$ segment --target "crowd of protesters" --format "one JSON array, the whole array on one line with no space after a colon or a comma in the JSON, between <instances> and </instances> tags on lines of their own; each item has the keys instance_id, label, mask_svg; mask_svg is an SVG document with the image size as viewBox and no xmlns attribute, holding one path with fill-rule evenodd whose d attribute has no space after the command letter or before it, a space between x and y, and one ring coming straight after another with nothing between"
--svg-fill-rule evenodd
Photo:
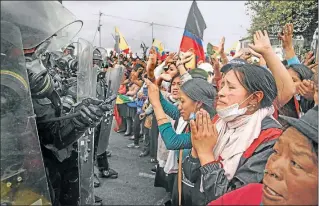
<instances>
[{"instance_id":1,"label":"crowd of protesters","mask_svg":"<svg viewBox=\"0 0 319 206\"><path fill-rule=\"evenodd\" d=\"M154 163L155 187L164 187L171 197L167 204L176 205L262 205L291 205L295 204L318 205L318 199L318 105L318 75L318 65L312 52L307 53L302 60L296 56L293 45L293 25L288 23L278 37L281 41L285 56L283 62L273 51L267 31L256 31L253 37L253 43L237 52L231 59L224 52L225 37L222 39L217 52L206 59L206 62L199 62L196 68L188 68L187 64L193 57L192 52L180 53L170 53L164 58L160 58L155 49L151 48L147 59L111 55L110 65L119 60L127 68L121 83L116 104L115 118L117 122L116 131L128 137L133 142L126 147L136 149L142 147L139 157L150 156L150 161ZM258 62L251 61L252 57L259 58Z\"/></svg>"}]
</instances>

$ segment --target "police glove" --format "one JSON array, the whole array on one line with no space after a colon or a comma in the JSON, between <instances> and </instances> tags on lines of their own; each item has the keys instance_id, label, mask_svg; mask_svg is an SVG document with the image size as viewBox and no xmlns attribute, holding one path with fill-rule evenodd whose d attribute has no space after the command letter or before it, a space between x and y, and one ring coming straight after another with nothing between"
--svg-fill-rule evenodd
<instances>
[{"instance_id":1,"label":"police glove","mask_svg":"<svg viewBox=\"0 0 319 206\"><path fill-rule=\"evenodd\" d=\"M92 128L99 124L100 121L104 114L105 114L106 108L100 106L103 102L103 101L95 99L89 98L86 99L85 99L74 107L74 112L78 112L81 114L80 115L74 118L74 123L75 121L76 126L82 127L84 126L88 126Z\"/></svg>"}]
</instances>

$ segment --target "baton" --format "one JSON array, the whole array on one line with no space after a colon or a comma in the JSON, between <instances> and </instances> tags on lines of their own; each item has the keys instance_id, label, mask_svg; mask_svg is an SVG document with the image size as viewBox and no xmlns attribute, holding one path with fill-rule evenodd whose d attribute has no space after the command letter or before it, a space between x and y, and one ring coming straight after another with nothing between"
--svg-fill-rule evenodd
<instances>
[{"instance_id":1,"label":"baton","mask_svg":"<svg viewBox=\"0 0 319 206\"><path fill-rule=\"evenodd\" d=\"M60 117L52 118L47 120L39 121L36 123L40 124L52 122L59 121L72 118L82 115L81 114L78 110L78 112ZM104 104L108 104L115 100L117 97L117 95L113 94L115 95L113 95L100 104L98 105L101 106Z\"/></svg>"}]
</instances>

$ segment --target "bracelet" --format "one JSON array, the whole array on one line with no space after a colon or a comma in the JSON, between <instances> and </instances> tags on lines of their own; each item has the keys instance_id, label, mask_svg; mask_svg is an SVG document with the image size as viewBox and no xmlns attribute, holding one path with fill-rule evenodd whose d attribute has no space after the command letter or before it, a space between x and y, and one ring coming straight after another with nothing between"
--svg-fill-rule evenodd
<instances>
[{"instance_id":1,"label":"bracelet","mask_svg":"<svg viewBox=\"0 0 319 206\"><path fill-rule=\"evenodd\" d=\"M213 163L217 164L215 163L219 164L220 167L223 168L223 165L221 161L224 160L220 157L222 156L219 156L218 159L207 163L204 165L202 166L205 166L211 164L215 164Z\"/></svg>"},{"instance_id":2,"label":"bracelet","mask_svg":"<svg viewBox=\"0 0 319 206\"><path fill-rule=\"evenodd\" d=\"M153 78L149 78L148 76L148 79L152 82L156 80L155 75Z\"/></svg>"},{"instance_id":3,"label":"bracelet","mask_svg":"<svg viewBox=\"0 0 319 206\"><path fill-rule=\"evenodd\" d=\"M167 119L166 117L162 118L157 119L157 122L159 122L159 121Z\"/></svg>"},{"instance_id":4,"label":"bracelet","mask_svg":"<svg viewBox=\"0 0 319 206\"><path fill-rule=\"evenodd\" d=\"M177 68L182 65L183 65L185 64L181 63L175 66L177 67Z\"/></svg>"}]
</instances>

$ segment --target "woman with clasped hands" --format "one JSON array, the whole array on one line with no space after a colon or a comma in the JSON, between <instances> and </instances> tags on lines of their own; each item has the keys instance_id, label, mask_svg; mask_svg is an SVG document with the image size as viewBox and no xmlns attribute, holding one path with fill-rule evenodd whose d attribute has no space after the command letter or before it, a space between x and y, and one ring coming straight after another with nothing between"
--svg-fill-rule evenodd
<instances>
[{"instance_id":1,"label":"woman with clasped hands","mask_svg":"<svg viewBox=\"0 0 319 206\"><path fill-rule=\"evenodd\" d=\"M199 191L192 191L192 205L205 205L209 202L216 199L229 191L234 190L250 183L258 183L262 181L264 169L268 158L273 152L272 148L276 140L282 132L280 124L273 118L274 108L273 104L283 104L290 98L291 92L287 94L279 82L291 81L286 76L282 77L282 75L289 75L280 60L272 50L267 32L257 31L254 37L254 45L250 45L251 48L263 56L267 63L271 72L267 69L259 66L248 64L244 64L232 65L224 74L219 92L216 107L217 114L211 122L211 116L203 109L197 112L196 119L191 121L191 129L192 149L191 154L187 157L183 163L184 178L198 186L199 184ZM292 84L292 82L288 82L285 86Z\"/></svg>"}]
</instances>

